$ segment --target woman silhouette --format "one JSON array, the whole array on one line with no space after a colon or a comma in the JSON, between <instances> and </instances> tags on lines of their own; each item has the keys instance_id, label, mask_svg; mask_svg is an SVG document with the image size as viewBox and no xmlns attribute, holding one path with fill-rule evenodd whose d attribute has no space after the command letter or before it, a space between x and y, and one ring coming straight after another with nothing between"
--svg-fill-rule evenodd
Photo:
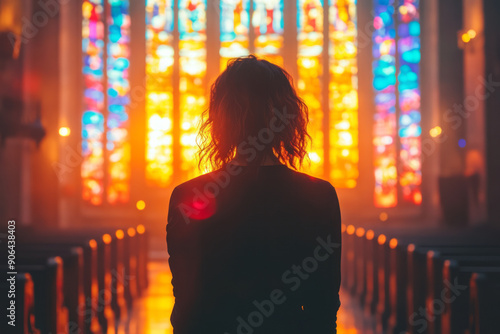
<instances>
[{"instance_id":1,"label":"woman silhouette","mask_svg":"<svg viewBox=\"0 0 500 334\"><path fill-rule=\"evenodd\" d=\"M289 74L283 69L265 60L250 56L231 60L227 68L212 85L209 108L205 111L199 137L200 153L200 167L208 163L214 171L200 176L175 187L170 198L167 231L167 242L175 302L171 320L175 334L196 334L306 333L311 334L336 333L336 316L339 306L341 238L341 215L336 190L329 182L295 171L303 162L310 137L306 131L308 119L307 107L294 91Z\"/></svg>"}]
</instances>

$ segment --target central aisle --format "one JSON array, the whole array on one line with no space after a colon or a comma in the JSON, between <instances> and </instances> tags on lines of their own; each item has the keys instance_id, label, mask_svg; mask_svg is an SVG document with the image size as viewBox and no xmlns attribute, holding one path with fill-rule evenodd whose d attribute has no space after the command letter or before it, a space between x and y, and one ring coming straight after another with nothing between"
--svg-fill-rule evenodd
<instances>
[{"instance_id":1,"label":"central aisle","mask_svg":"<svg viewBox=\"0 0 500 334\"><path fill-rule=\"evenodd\" d=\"M150 285L144 296L135 303L131 316L127 332L125 329L123 333L138 334L172 334L173 330L169 320L174 302L171 283L171 274L166 259L155 259L148 264L149 275L150 279ZM370 334L373 332L362 328L362 324L364 317L363 313L349 296L348 294L341 292L341 298L342 306L338 315L338 334Z\"/></svg>"}]
</instances>

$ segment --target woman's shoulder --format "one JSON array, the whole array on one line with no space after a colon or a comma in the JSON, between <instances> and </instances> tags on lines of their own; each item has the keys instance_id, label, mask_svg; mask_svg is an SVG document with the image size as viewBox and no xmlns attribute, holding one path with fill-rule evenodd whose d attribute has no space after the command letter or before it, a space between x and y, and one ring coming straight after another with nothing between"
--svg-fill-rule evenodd
<instances>
[{"instance_id":1,"label":"woman's shoulder","mask_svg":"<svg viewBox=\"0 0 500 334\"><path fill-rule=\"evenodd\" d=\"M317 177L311 175L300 171L293 170L294 177L297 182L301 183L302 186L310 189L314 191L320 191L335 192L335 187L328 181L324 179Z\"/></svg>"}]
</instances>

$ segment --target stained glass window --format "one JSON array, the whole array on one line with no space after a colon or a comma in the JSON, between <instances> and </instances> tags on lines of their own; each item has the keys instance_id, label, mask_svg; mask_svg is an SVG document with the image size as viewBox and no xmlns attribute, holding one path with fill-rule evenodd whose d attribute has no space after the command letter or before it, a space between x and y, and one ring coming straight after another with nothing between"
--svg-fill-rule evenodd
<instances>
[{"instance_id":1,"label":"stained glass window","mask_svg":"<svg viewBox=\"0 0 500 334\"><path fill-rule=\"evenodd\" d=\"M420 189L421 179L421 167L420 86L419 82L420 44L419 0L380 1L376 0L374 26L376 30L373 36L374 46L373 54L374 58L374 87L376 94L376 107L374 140L375 150L375 205L381 207L392 207L398 204L398 176L404 202L420 205L422 198ZM399 157L396 148L396 140L399 140ZM399 161L400 168L398 172L396 165Z\"/></svg>"},{"instance_id":2,"label":"stained glass window","mask_svg":"<svg viewBox=\"0 0 500 334\"><path fill-rule=\"evenodd\" d=\"M298 0L297 5L298 52L297 57L298 75L297 86L299 94L303 98L309 109L309 124L308 131L313 139L312 148L309 152L309 156L311 164L306 170L314 175L322 177L324 176L323 166L324 162L323 127L323 113L321 99L322 90L321 83L322 69L323 33L323 0Z\"/></svg>"},{"instance_id":3,"label":"stained glass window","mask_svg":"<svg viewBox=\"0 0 500 334\"><path fill-rule=\"evenodd\" d=\"M173 173L173 71L174 62L173 31L174 24L173 0L147 0L146 7L146 117L147 124L146 153L146 179L149 185L166 186L172 181Z\"/></svg>"},{"instance_id":4,"label":"stained glass window","mask_svg":"<svg viewBox=\"0 0 500 334\"><path fill-rule=\"evenodd\" d=\"M181 135L180 139L181 149L181 169L184 177L189 178L201 174L197 166L196 155L197 151L196 138L200 120L201 113L206 106L207 89L206 88L206 71L207 67L206 58L207 53L206 46L207 35L206 34L206 0L179 0L179 47L180 85L179 89L180 93L180 114Z\"/></svg>"},{"instance_id":5,"label":"stained glass window","mask_svg":"<svg viewBox=\"0 0 500 334\"><path fill-rule=\"evenodd\" d=\"M401 163L400 178L400 184L404 201L420 205L422 198L420 187L421 181L421 150L420 101L419 68L421 56L420 49L419 0L399 0L398 16L398 44L399 70L398 75L399 107L400 111L399 120L400 156Z\"/></svg>"},{"instance_id":6,"label":"stained glass window","mask_svg":"<svg viewBox=\"0 0 500 334\"><path fill-rule=\"evenodd\" d=\"M375 119L373 144L374 142L375 205L379 207L391 207L397 204L396 130L396 47L395 42L396 34L394 18L394 0L375 0L374 5L375 15L374 19L373 48L373 71L374 75L373 84L375 91Z\"/></svg>"},{"instance_id":7,"label":"stained glass window","mask_svg":"<svg viewBox=\"0 0 500 334\"><path fill-rule=\"evenodd\" d=\"M329 62L330 76L329 80L330 130L330 171L329 175L335 186L343 188L354 188L359 174L358 163L359 158L358 143L358 104L357 49L357 15L356 0L330 0L329 24Z\"/></svg>"},{"instance_id":8,"label":"stained glass window","mask_svg":"<svg viewBox=\"0 0 500 334\"><path fill-rule=\"evenodd\" d=\"M254 30L255 36L254 46L256 55L281 66L283 65L283 57L282 53L283 43L284 21L283 14L284 0L253 0L253 8L252 25Z\"/></svg>"},{"instance_id":9,"label":"stained glass window","mask_svg":"<svg viewBox=\"0 0 500 334\"><path fill-rule=\"evenodd\" d=\"M82 178L82 196L84 200L96 205L102 204L104 200L104 191L106 187L106 201L111 204L128 202L129 196L130 162L129 124L127 108L130 102L129 95L130 87L128 78L130 30L130 21L128 1L110 0L107 3L101 0L83 1L82 8L83 19L82 36L84 91L84 109L82 119L82 148L83 160L81 172Z\"/></svg>"},{"instance_id":10,"label":"stained glass window","mask_svg":"<svg viewBox=\"0 0 500 334\"><path fill-rule=\"evenodd\" d=\"M220 16L207 17L207 0L146 0L146 93L145 98L146 126L146 179L148 186L168 187L176 180L184 180L199 175L196 158L197 149L196 138L201 113L207 106L207 19L219 19L220 33L219 65L222 71L229 59L253 53L279 65L284 64L284 0L221 0L216 3ZM298 92L309 108L309 132L314 141L308 153L312 164L305 171L319 177L327 177L338 188L355 188L359 177L357 4L357 0L296 0L296 9L297 39L297 76L295 80ZM82 0L82 40L84 93L82 123L82 195L84 200L96 205L106 202L113 204L129 202L130 170L129 96L130 24L129 2L125 0ZM392 207L398 205L398 194L403 201L415 204L421 203L420 54L419 0L373 0L374 6L372 64L375 101L373 142L375 185L374 202L377 207ZM174 150L180 153L178 161L174 161ZM173 129L180 129L175 139ZM174 174L174 165L180 167ZM173 96L178 87L179 95Z\"/></svg>"},{"instance_id":11,"label":"stained glass window","mask_svg":"<svg viewBox=\"0 0 500 334\"><path fill-rule=\"evenodd\" d=\"M250 20L249 16L250 0L220 0L220 34L221 46L220 51L221 69L225 69L228 59L249 55L249 34Z\"/></svg>"},{"instance_id":12,"label":"stained glass window","mask_svg":"<svg viewBox=\"0 0 500 334\"><path fill-rule=\"evenodd\" d=\"M82 152L83 160L81 169L82 185L82 199L96 205L103 203L104 185L104 150L103 146L104 134L104 87L103 83L104 77L104 20L103 16L104 8L103 0L83 1L82 8L83 19L82 24L83 77L84 82L82 128Z\"/></svg>"},{"instance_id":13,"label":"stained glass window","mask_svg":"<svg viewBox=\"0 0 500 334\"><path fill-rule=\"evenodd\" d=\"M129 68L130 48L130 24L129 5L128 1L118 0L108 0L109 6L108 25L107 64L107 100L108 104L107 117L107 141L106 145L108 156L107 174L108 172L107 201L112 204L129 202L130 160L129 123L127 108L130 102Z\"/></svg>"}]
</instances>

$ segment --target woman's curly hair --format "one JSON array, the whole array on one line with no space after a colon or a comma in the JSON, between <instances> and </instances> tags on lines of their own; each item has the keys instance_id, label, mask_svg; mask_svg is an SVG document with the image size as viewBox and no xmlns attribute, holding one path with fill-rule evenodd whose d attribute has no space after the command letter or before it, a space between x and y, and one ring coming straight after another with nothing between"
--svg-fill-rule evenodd
<instances>
[{"instance_id":1,"label":"woman's curly hair","mask_svg":"<svg viewBox=\"0 0 500 334\"><path fill-rule=\"evenodd\" d=\"M222 72L211 87L209 108L203 112L201 125L197 140L199 151L199 168L210 167L214 170L223 167L234 158L245 159L247 165L259 165L266 157L274 155L282 163L295 169L302 164L307 155L306 148L311 139L307 132L308 116L308 108L301 98L297 95L292 83L292 78L284 69L263 59L251 56L231 59L228 63L226 70Z\"/></svg>"}]
</instances>

